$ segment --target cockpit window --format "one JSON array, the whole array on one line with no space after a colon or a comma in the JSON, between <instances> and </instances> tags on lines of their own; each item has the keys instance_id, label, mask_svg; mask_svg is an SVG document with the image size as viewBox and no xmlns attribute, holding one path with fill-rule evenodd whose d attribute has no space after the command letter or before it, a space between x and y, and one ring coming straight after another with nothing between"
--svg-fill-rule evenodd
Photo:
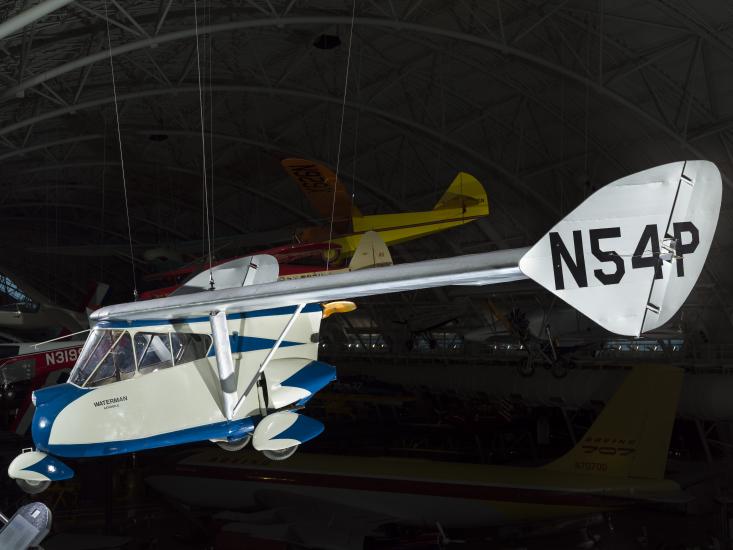
<instances>
[{"instance_id":1,"label":"cockpit window","mask_svg":"<svg viewBox=\"0 0 733 550\"><path fill-rule=\"evenodd\" d=\"M187 333L171 333L171 340L173 345L173 349L177 350L174 356L174 360L175 364L181 364L186 363L207 357L210 348L212 343L211 337L205 334Z\"/></svg>"},{"instance_id":2,"label":"cockpit window","mask_svg":"<svg viewBox=\"0 0 733 550\"><path fill-rule=\"evenodd\" d=\"M138 364L138 371L142 374L144 374L172 366L172 357L170 347L169 335L166 333L137 333L135 336L135 345Z\"/></svg>"},{"instance_id":3,"label":"cockpit window","mask_svg":"<svg viewBox=\"0 0 733 550\"><path fill-rule=\"evenodd\" d=\"M123 380L129 378L135 374L135 365L132 347L132 340L128 332L124 332L118 339L101 362L94 372L90 381L87 385L94 387L103 385L111 382Z\"/></svg>"},{"instance_id":4,"label":"cockpit window","mask_svg":"<svg viewBox=\"0 0 733 550\"><path fill-rule=\"evenodd\" d=\"M70 381L76 385L83 386L99 363L106 355L115 343L122 335L125 331L113 330L106 330L94 329L90 334L82 350L75 366L70 376Z\"/></svg>"}]
</instances>

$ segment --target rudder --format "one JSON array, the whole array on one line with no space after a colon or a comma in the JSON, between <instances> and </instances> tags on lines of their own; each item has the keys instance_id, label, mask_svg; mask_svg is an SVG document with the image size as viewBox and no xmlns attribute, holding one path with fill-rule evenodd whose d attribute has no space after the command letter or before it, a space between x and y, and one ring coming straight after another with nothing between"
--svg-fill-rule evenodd
<instances>
[{"instance_id":1,"label":"rudder","mask_svg":"<svg viewBox=\"0 0 733 550\"><path fill-rule=\"evenodd\" d=\"M473 176L465 172L459 172L443 195L436 204L434 210L461 208L465 214L471 211L471 215L488 215L489 211L488 200L485 190L479 181Z\"/></svg>"},{"instance_id":2,"label":"rudder","mask_svg":"<svg viewBox=\"0 0 733 550\"><path fill-rule=\"evenodd\" d=\"M641 366L633 369L626 377L618 389L583 437L573 449L544 468L550 470L571 473L582 473L652 479L663 479L670 440L684 373L682 369L666 366Z\"/></svg>"}]
</instances>

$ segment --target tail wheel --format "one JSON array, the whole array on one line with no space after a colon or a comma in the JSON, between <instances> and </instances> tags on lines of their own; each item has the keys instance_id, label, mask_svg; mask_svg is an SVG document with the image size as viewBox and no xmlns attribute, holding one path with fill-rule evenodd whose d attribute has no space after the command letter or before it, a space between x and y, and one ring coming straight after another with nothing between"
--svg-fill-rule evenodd
<instances>
[{"instance_id":1,"label":"tail wheel","mask_svg":"<svg viewBox=\"0 0 733 550\"><path fill-rule=\"evenodd\" d=\"M47 489L50 485L52 481L35 481L20 479L16 479L16 482L22 491L28 494L37 494L41 493Z\"/></svg>"},{"instance_id":2,"label":"tail wheel","mask_svg":"<svg viewBox=\"0 0 733 550\"><path fill-rule=\"evenodd\" d=\"M264 456L271 460L277 461L284 460L290 457L295 453L299 446L300 445L295 445L281 450L263 450L262 453Z\"/></svg>"},{"instance_id":3,"label":"tail wheel","mask_svg":"<svg viewBox=\"0 0 733 550\"><path fill-rule=\"evenodd\" d=\"M234 452L242 450L249 443L251 439L251 435L247 435L247 436L241 439L234 441L216 441L216 444L222 449L227 451Z\"/></svg>"}]
</instances>

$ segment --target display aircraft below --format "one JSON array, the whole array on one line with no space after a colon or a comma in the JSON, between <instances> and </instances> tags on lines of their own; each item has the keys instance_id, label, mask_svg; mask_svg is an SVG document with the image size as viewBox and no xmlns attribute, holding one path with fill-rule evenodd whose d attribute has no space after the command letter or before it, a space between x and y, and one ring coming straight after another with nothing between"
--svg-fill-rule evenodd
<instances>
[{"instance_id":1,"label":"display aircraft below","mask_svg":"<svg viewBox=\"0 0 733 550\"><path fill-rule=\"evenodd\" d=\"M520 467L444 462L410 458L343 456L303 453L277 464L254 452L231 454L211 450L197 451L147 477L146 482L164 494L191 506L248 512L232 514L229 528L253 537L326 549L363 548L366 537L376 535L386 526L394 524L428 528L440 525L449 536L457 529L483 529L514 525L521 532L530 532L532 525L543 525L547 532L571 519L595 515L637 505L684 503L691 499L675 481L665 479L665 467L683 373L681 369L664 366L640 366L626 372L624 381L577 445L566 454L542 467Z\"/></svg>"},{"instance_id":2,"label":"display aircraft below","mask_svg":"<svg viewBox=\"0 0 733 550\"><path fill-rule=\"evenodd\" d=\"M663 325L673 317L696 283L711 245L720 210L722 182L716 165L705 161L683 161L656 167L616 180L595 192L551 229L534 246L339 273L326 276L279 280L279 267L273 256L254 256L239 273L233 269L214 290L191 289L191 293L105 307L92 313L93 328L67 383L35 391L32 432L35 449L18 455L7 470L25 491L39 492L51 482L73 477L73 469L61 460L118 454L197 441L213 441L225 449L238 450L249 443L269 459L280 460L293 456L297 448L322 432L323 424L300 413L311 397L335 379L335 368L318 360L320 324L332 314L350 311L354 306L348 299L450 285L484 285L528 279L535 281L609 331L635 336ZM594 458L586 467L615 469L616 459ZM625 456L632 434L612 434L627 441L618 457Z\"/></svg>"}]
</instances>

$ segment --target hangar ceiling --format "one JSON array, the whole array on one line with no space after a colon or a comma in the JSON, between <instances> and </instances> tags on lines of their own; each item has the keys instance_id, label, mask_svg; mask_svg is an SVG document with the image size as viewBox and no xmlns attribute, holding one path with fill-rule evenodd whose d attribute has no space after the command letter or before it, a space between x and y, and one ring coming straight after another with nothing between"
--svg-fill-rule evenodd
<instances>
[{"instance_id":1,"label":"hangar ceiling","mask_svg":"<svg viewBox=\"0 0 733 550\"><path fill-rule=\"evenodd\" d=\"M280 167L280 159L298 155L335 167L344 106L340 174L361 209L367 213L431 208L459 169L473 174L486 186L492 211L488 219L397 247L393 255L403 261L529 245L596 188L619 177L655 165L682 159L703 158L716 162L729 189L733 164L733 70L733 7L724 0L697 3L683 0L581 1L357 0L351 37L352 3L321 0L176 1L172 0L56 0L57 8L0 38L0 144L2 264L61 302L78 302L90 278L108 280L122 299L129 299L132 283L109 50L110 43L118 100L133 249L139 275L152 269L144 251L165 246L199 255L204 249L202 158L206 155L208 183L213 191L214 245L225 258L227 241L245 248L290 240L296 228L314 222L317 217ZM731 328L732 305L727 259L733 228L728 216L730 198L726 188L717 235L703 276L682 314L692 328L721 343ZM485 316L470 295L448 289L402 298L406 310L427 319L449 309L465 314L464 328L481 325ZM394 304L374 299L361 323L384 323ZM20 0L0 4L0 20L11 20L33 4ZM202 149L200 118L203 114L205 145ZM349 76L344 104L344 84L348 62Z\"/></svg>"}]
</instances>

